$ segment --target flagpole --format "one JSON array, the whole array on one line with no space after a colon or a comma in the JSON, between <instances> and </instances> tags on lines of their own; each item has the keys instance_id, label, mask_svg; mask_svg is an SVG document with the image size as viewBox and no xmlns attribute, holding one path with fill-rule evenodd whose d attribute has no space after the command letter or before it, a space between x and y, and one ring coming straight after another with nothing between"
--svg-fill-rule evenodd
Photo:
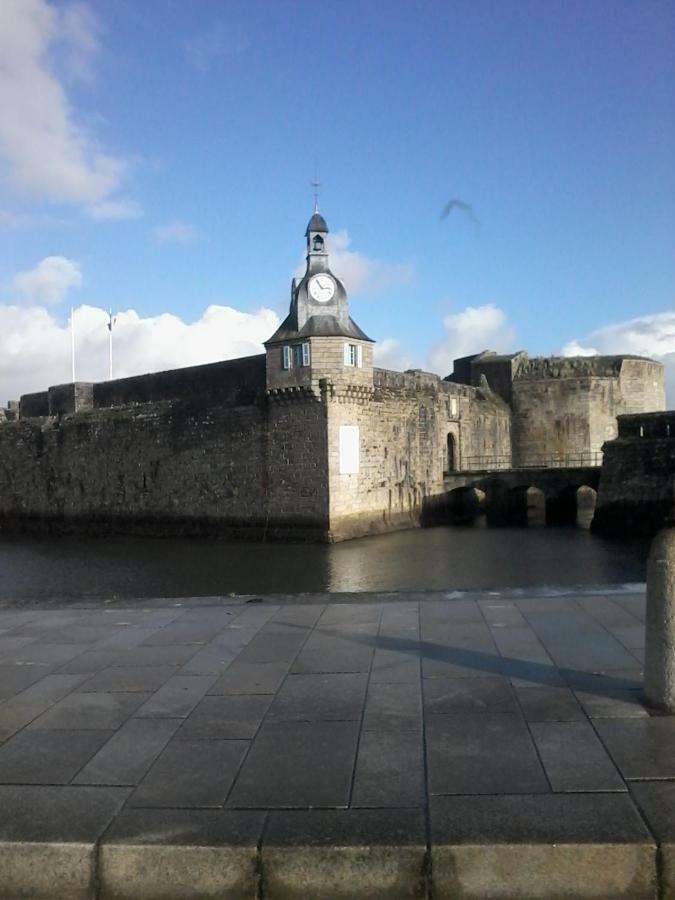
<instances>
[{"instance_id":1,"label":"flagpole","mask_svg":"<svg viewBox=\"0 0 675 900\"><path fill-rule=\"evenodd\" d=\"M113 325L112 308L109 311L109 321L108 325L109 335L109 380L113 380L113 338L112 331Z\"/></svg>"},{"instance_id":2,"label":"flagpole","mask_svg":"<svg viewBox=\"0 0 675 900\"><path fill-rule=\"evenodd\" d=\"M74 383L76 378L75 359L75 341L74 318L74 308L71 307L71 366L72 382Z\"/></svg>"}]
</instances>

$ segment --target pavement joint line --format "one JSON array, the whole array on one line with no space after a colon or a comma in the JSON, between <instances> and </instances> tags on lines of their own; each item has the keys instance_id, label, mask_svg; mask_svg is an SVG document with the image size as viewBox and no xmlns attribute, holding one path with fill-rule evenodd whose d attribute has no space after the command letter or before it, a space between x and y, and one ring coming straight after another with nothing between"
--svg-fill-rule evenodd
<instances>
[{"instance_id":1,"label":"pavement joint line","mask_svg":"<svg viewBox=\"0 0 675 900\"><path fill-rule=\"evenodd\" d=\"M554 792L553 786L548 772L543 760L539 746L534 738L534 734L531 727L531 723L525 715L524 709L518 692L515 687L511 678L506 678L511 694L515 701L516 705L520 711L540 765L550 791ZM497 654L502 658L505 658L493 637L492 631L485 615L485 611L480 603L476 603L486 627L490 633L491 638Z\"/></svg>"},{"instance_id":2,"label":"pavement joint line","mask_svg":"<svg viewBox=\"0 0 675 900\"><path fill-rule=\"evenodd\" d=\"M233 791L238 778L247 760L253 746L255 739L259 733L269 713L274 701L274 698L267 707L260 720L253 736L249 741L247 749L243 755L223 803L223 809L228 808L227 804ZM315 624L312 628L308 629L304 640L288 664L286 674L273 697L276 697L289 676L295 661L301 652L315 628ZM225 671L231 667L232 663L238 658L238 654L230 662ZM279 610L271 617L272 621L281 610ZM264 624L256 633L256 637L264 627ZM265 827L267 823L268 815L265 820ZM256 696L267 696L262 694Z\"/></svg>"},{"instance_id":3,"label":"pavement joint line","mask_svg":"<svg viewBox=\"0 0 675 900\"><path fill-rule=\"evenodd\" d=\"M363 732L363 725L365 717L365 713L372 673L377 644L377 638L379 637L382 627L383 612L381 609L378 619L378 625L377 632L375 636L375 646L371 648L371 653L365 688L359 721L359 725L350 782L348 793L347 808L351 807L352 802L360 749Z\"/></svg>"},{"instance_id":4,"label":"pavement joint line","mask_svg":"<svg viewBox=\"0 0 675 900\"><path fill-rule=\"evenodd\" d=\"M429 748L427 746L427 716L424 703L421 709L423 759L422 764L424 770L424 806L420 809L417 824L418 843L415 851L419 860L425 883L425 896L446 896L447 884L443 881L448 872L444 873L440 868L438 872L434 872L434 865L437 860L438 847L446 854L446 859L451 859L453 854L460 853L468 844L461 844L460 835L468 833L463 827L458 831L453 823L449 831L444 833L444 827L442 824L439 831L438 821L436 820L437 812L431 809L431 805L442 801L441 813L446 817L454 809L472 810L471 800L477 801L480 814L477 820L480 823L484 818L487 826L489 819L484 817L491 814L494 809L520 810L521 808L526 811L526 815L531 816L533 810L539 815L538 810L548 810L543 821L544 823L542 832L538 824L534 832L532 847L538 847L544 853L544 859L552 852L550 842L556 840L556 835L561 835L558 846L567 847L564 855L567 860L568 873L571 876L577 857L574 854L579 853L581 861L597 859L602 845L614 846L613 859L620 860L623 846L628 858L635 859L635 864L640 866L640 890L643 891L648 875L658 883L659 897L664 900L664 879L667 873L665 867L672 864L672 845L657 831L657 825L650 826L647 814L652 815L651 809L642 809L637 797L632 794L632 784L652 783L655 792L659 790L656 782L663 782L672 785L675 780L669 766L664 769L655 769L653 775L626 779L621 772L621 781L631 788L630 793L620 795L627 799L624 805L611 802L611 798L620 796L608 789L593 793L591 782L589 790L579 789L574 791L555 792L551 791L551 783L545 766L543 766L538 746L533 739L533 729L524 714L523 702L520 694L512 680L512 677L519 677L517 667L519 653L513 652L510 657L505 655L496 643L488 621L488 610L477 601L481 598L472 596L464 598L480 610L481 627L487 628L493 645L492 653L486 653L481 656L480 651L473 651L471 648L482 644L475 645L470 629L461 632L468 635L464 640L469 643L462 643L462 638L453 641L452 616L449 616L448 636L441 639L433 634L433 622L435 621L435 613L427 620L427 630L431 621L431 628L432 641L421 641L421 628L417 644L415 645L417 656L419 656L420 651L432 653L432 659L435 652L439 660L442 656L441 648L447 646L460 652L463 646L467 651L462 662L461 655L459 660L465 670L465 675L475 680L478 676L490 674L490 655L493 659L510 660L512 675L500 673L503 680L509 681L509 695L515 698L514 712L521 723L525 722L529 742L536 749L536 761L533 757L531 764L533 772L536 765L542 766L547 785L547 793L530 792L530 794L511 794L511 802L504 804L498 801L509 799L509 795L499 793L502 788L498 786L493 791L492 799L497 802L494 806L491 802L480 804L481 796L484 800L488 795L477 795L470 783L466 782L467 793L429 796ZM285 815L284 810L293 811L293 829L299 828L298 835L302 835L304 828L310 828L307 838L313 835L319 841L319 846L342 846L341 844L334 844L335 838L332 836L340 831L340 829L346 828L347 836L351 827L348 823L378 821L377 810L394 814L394 819L397 819L395 806L386 806L386 801L392 799L385 796L380 804L361 811L376 817L369 820L368 814L359 818L359 811L354 809L355 816L351 816L351 810L344 812L348 808L340 804L332 804L328 806L314 806L314 811L328 817L325 821L328 828L327 833L322 831L323 825L318 833L312 830L315 826L310 823L319 821L310 817L305 821L303 814L310 814L311 808L303 798L303 806L276 808L271 813L262 796L260 805L255 808L250 806L224 809L236 781L235 777L228 793L228 798L218 808L223 815L223 820L203 813L216 814L216 809L207 805L177 804L161 809L155 806L138 807L134 811L143 810L145 814L152 810L155 818L151 817L148 821L162 822L162 812L167 815L167 824L173 820L191 822L189 810L193 811L204 819L204 827L211 829L207 822L232 822L238 821L234 818L228 820L227 813L235 813L240 816L245 811L259 810L258 828L262 826L256 838L255 853L251 855L251 850L248 852L249 867L254 859L256 870L259 874L256 882L256 900L268 900L268 897L272 896L265 881L265 860L272 857L265 857L265 847L284 846L291 858L287 857L289 865L295 865L291 856L293 855L293 844L284 844L287 839L283 831L279 831L282 819L275 819L275 814ZM303 616L283 624L296 625L305 631L303 645L296 647L293 657L288 663L284 660L285 674L281 685L286 684L295 661L312 634L333 630L341 636L346 636L350 640L371 647L366 684L360 709L359 736L350 772L349 803L354 795L358 754L365 721L369 689L373 678L375 656L378 648L412 653L407 629L397 627L403 620L399 620L398 614L392 609L392 622L394 625L390 635L385 622L386 605L380 607L376 631L373 628L373 615L362 612L369 604L354 602L353 608L357 616L351 620L365 625L367 621L371 627L341 630L329 625L322 627L319 625L325 611L330 609L330 606L324 607L310 627L301 626L300 619L306 621ZM118 817L125 814L129 808L123 803L118 813L114 814L97 836L92 835L93 840L88 840L82 845L94 848L94 855L79 855L74 848L78 846L76 841L62 843L60 850L50 831L44 841L45 852L56 852L62 854L63 865L79 872L78 878L82 881L85 866L89 877L94 877L94 886L98 895L105 895L106 886L100 881L106 879L102 868L104 859L106 867L110 858L103 849L110 831ZM595 633L601 632L601 642L605 640L602 634L606 634L620 645L622 642L614 637L602 618L604 616L606 622L611 623L611 608L605 604L602 609L608 611L601 614L598 607L598 617L591 614L593 607L589 599L588 608L585 608L576 597L566 599L566 605L576 607L574 618L578 618L578 624L574 625L583 631L584 622L597 622L598 629L590 628ZM602 683L595 686L584 688L585 682L580 677L578 689L597 693L599 697L612 696L615 684L623 691L626 678L631 677L630 672L614 674L610 668L605 671L606 678L599 679ZM2 787L3 792L10 791L13 788L20 788L17 798L28 796L28 791L34 792L44 789L53 792L52 796L56 798L71 796L64 792L72 789L74 795L78 788L73 785L64 785L63 783L53 783L53 786L32 784L26 781L24 785L7 785ZM613 740L609 741L610 732L607 732L607 743L600 733L602 722L607 722L608 719L591 718L590 712L593 711L581 705L581 721L591 724L593 733L601 746L615 766L615 756L610 752L609 746L614 746ZM283 612L283 605L276 607L270 617L264 623L255 614L245 619L247 635L245 643L239 648L238 653L257 635L264 634L265 625L272 625L279 612ZM179 838L176 844L177 854L171 853L170 845L159 836L159 847L165 847L170 859L180 857L181 847L211 847L214 851L216 846L213 842L213 837L208 831L203 832L195 845L189 841ZM82 682L72 683L65 679L61 682L46 682L52 686L44 689L44 695L49 696L49 692L64 684L70 688L69 691L57 700L41 704L42 712L38 716L50 710L55 705L71 695L81 693L81 685L95 673L86 676ZM357 841L365 841L367 846L371 842L371 846L389 846L390 850L402 847L398 836L392 837L388 831L384 833L383 844L378 844L377 832L371 832L371 825L367 825L362 837L357 838ZM419 627L423 619L423 610L440 609L445 602L450 607L453 601L441 599L436 602L422 599L413 601L417 612L417 622ZM490 843L495 843L495 850L500 839L509 838L513 841L515 835L515 844L523 841L520 852L524 853L523 859L529 859L526 841L527 835L519 837L517 832L513 832L510 826L503 837L496 831L492 838L488 837ZM531 618L537 619L535 615L537 608L529 606L525 611L518 608L531 634L536 637L536 640L545 648L546 646L534 630ZM569 672L576 678L575 672L580 674L592 671L590 667L584 668L582 650L578 667L559 665L551 660L551 667L564 673ZM566 824L563 820L564 829L559 830L555 817L552 817L552 811L563 809L574 813ZM115 834L115 843L119 843L120 836L123 838L121 852L124 853L125 842L130 845L135 842L133 836L127 837L127 835L142 835L142 832L124 831ZM421 665L415 677L415 682L417 684L423 702L427 685ZM630 716L631 709L618 708L618 715L609 716L612 720L627 722L633 718ZM350 605L345 604L338 613L339 624L347 624L350 618ZM596 816L601 829L599 838L592 829L590 832L588 822L583 818L587 813L592 814L591 823L595 821L594 817ZM247 755L263 723L268 717L269 707L256 726L255 735L249 740L246 755ZM39 854L39 843L28 850L28 857L23 857L23 865L28 866L27 860L35 860ZM0 855L6 860L8 852L13 852L11 841L0 841ZM220 617L217 615L211 618L217 623L213 626L215 635L224 633L230 627L220 625ZM472 717L472 710L455 714L456 726L461 731L463 717ZM108 785L87 785L94 792L92 796L98 797L106 795L104 790ZM84 692L84 693L100 693L105 695L134 695L137 691L123 691ZM654 730L654 735L667 738L671 732L664 722L665 732L661 726ZM25 728L38 731L42 729L34 728L35 719L31 719L14 734L22 732ZM184 717L181 716L161 716L154 720L183 721ZM564 679L568 691L574 695L573 681L566 674ZM269 825L274 822L273 844L266 843L269 836ZM94 641L93 645L84 644L82 654L97 649ZM341 871L340 867L347 864L344 858L335 860L336 871ZM547 801L546 798L564 798L570 800L561 804ZM508 790L508 766L504 771L504 790ZM100 731L98 728L75 728L76 731L95 732ZM666 754L664 760L669 760L667 743L659 745L666 749L659 752ZM135 713L127 717L122 724L139 718ZM181 610L180 617L190 614L190 607ZM198 617L184 623L184 627L191 627ZM199 739L204 743L215 740L227 740L218 738ZM36 639L39 642L49 643L48 636ZM545 638L550 632L549 624L546 623L544 633ZM553 605L548 607L553 617L557 614ZM178 624L176 618L161 627ZM606 875L609 884L614 873L608 871ZM309 847L306 838L300 837L300 843ZM615 668L619 669L618 660L621 660L617 650ZM614 811L621 814L615 819L609 817ZM251 608L244 607L239 610L239 616ZM170 810L181 811L179 819ZM533 799L524 804L519 801L531 797ZM463 612L458 613L457 619L463 621ZM459 807L454 807L454 801L462 801ZM68 776L72 780L77 778L77 773ZM590 640L588 644L590 652L594 652ZM489 836L496 826L490 825ZM436 838L435 842L432 839L432 826ZM282 838L282 845L277 845L276 840ZM545 673L535 670L534 676ZM465 786L460 779L456 786ZM591 875L588 875L588 885L591 886ZM231 665L238 657L237 655L230 660ZM243 758L239 766L239 772L246 757ZM640 900L648 895L639 893ZM622 681L612 682L612 679L622 678ZM499 746L494 748L496 754L500 752ZM660 772L667 773L665 777L659 777ZM598 812L593 811L597 800ZM265 641L261 648L267 652ZM89 763L87 761L81 765L80 770ZM0 875L0 893L2 887L2 876ZM190 683L186 678L182 683L186 685ZM7 701L0 703L0 711ZM112 789L126 791L126 787ZM579 831L574 823L578 822L581 830ZM71 799L67 801L67 808L70 808ZM224 834L228 834L229 824L227 825ZM221 846L225 848L230 845L227 842ZM640 721L650 721L643 716ZM2 782L2 770L0 769L0 782ZM328 841L328 844L322 845L321 841ZM58 674L49 669L49 674ZM329 869L334 863L329 860ZM612 661L613 657L610 654L607 658ZM537 679L531 683L536 687ZM627 662L624 667L632 668ZM48 677L46 670L42 677ZM281 857L277 854L277 859L283 858L283 851ZM11 633L12 629L8 629L5 633ZM496 713L488 713L496 718ZM311 803L311 795L306 798ZM3 796L10 796L9 793L3 793ZM656 834L660 835L660 840L657 840ZM161 686L152 691L154 694ZM652 731L648 729L647 734L652 734ZM630 648L624 648L630 654ZM520 661L526 666L526 660ZM191 673L196 679L197 673ZM481 714L474 713L473 718ZM11 735L8 740L11 740L15 735ZM597 883L592 885L597 890ZM506 643L505 650L510 649ZM338 832L332 830L337 826ZM30 846L27 844L13 846ZM573 636L575 631L568 632ZM102 794L96 794L96 791L101 791ZM61 800L57 800L60 808ZM188 645L180 644L181 648ZM147 769L152 767L154 760ZM632 615L629 609L625 611ZM640 668L637 662L635 668ZM21 684L17 678L16 684ZM223 828L224 825L219 825L218 828ZM558 871L558 877L563 877ZM58 899L63 900L63 894ZM140 836L138 840L139 845L141 842ZM565 620L566 627L569 620ZM617 606L623 609L620 603ZM3 820L0 812L0 821ZM544 620L540 618L539 624ZM19 696L23 691L13 697ZM561 660L564 663L566 660L564 658ZM629 730L632 733L632 725ZM581 798L587 798L583 802ZM577 820L577 814L581 817ZM157 858L161 857L161 851ZM441 613L439 620L443 617ZM80 637L84 632L78 634ZM312 716L310 722L315 718ZM580 798L578 802L575 797ZM14 705L18 709L16 702ZM419 870L417 876L420 877ZM307 900L306 896L302 900ZM201 830L202 826L197 827ZM345 667L338 666L341 669ZM311 854L308 857L311 860Z\"/></svg>"},{"instance_id":5,"label":"pavement joint line","mask_svg":"<svg viewBox=\"0 0 675 900\"><path fill-rule=\"evenodd\" d=\"M426 900L433 900L433 866L431 838L431 822L429 784L428 757L426 726L425 699L423 661L420 650L418 675L420 695L422 724L422 742L424 783L423 787L424 797L425 840L424 877L425 881L424 886ZM417 619L420 648L422 640L422 605L417 603Z\"/></svg>"}]
</instances>

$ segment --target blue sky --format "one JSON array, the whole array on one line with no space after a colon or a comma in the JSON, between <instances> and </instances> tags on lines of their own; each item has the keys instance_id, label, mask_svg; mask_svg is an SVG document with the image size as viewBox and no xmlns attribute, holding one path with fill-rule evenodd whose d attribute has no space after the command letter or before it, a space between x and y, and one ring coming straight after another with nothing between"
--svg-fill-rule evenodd
<instances>
[{"instance_id":1,"label":"blue sky","mask_svg":"<svg viewBox=\"0 0 675 900\"><path fill-rule=\"evenodd\" d=\"M286 313L290 277L301 259L315 162L322 182L320 206L335 236L335 268L342 266L351 293L353 317L383 348L382 362L449 370L449 358L489 346L540 353L561 351L645 352L675 363L675 3L650 0L435 2L271 2L223 0L95 0L73 3L39 0L3 0L0 16L0 53L9 62L0 73L0 327L16 339L0 338L0 394L31 388L61 364L70 305L83 306L81 335L96 334L82 351L85 376L97 378L104 332L100 309L111 306L120 314L123 372L200 360L200 345L208 358L257 343L272 320L259 317L260 308ZM237 309L240 342L232 344L232 314L190 335L178 325L200 324L209 305ZM442 221L439 213L451 197L470 203L476 220L457 207ZM166 341L164 354L146 342Z\"/></svg>"}]
</instances>

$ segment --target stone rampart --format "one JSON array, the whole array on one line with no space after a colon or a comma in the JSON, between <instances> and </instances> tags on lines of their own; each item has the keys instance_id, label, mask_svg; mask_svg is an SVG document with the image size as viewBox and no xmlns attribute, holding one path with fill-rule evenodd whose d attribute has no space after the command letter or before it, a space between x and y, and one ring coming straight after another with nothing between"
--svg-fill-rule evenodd
<instances>
[{"instance_id":1,"label":"stone rampart","mask_svg":"<svg viewBox=\"0 0 675 900\"><path fill-rule=\"evenodd\" d=\"M329 393L327 402L330 516L330 537L335 540L420 525L430 499L444 492L444 474L449 466L461 468L463 458L480 453L492 456L510 455L510 410L498 397L469 386L442 381L435 375L419 371L402 373L375 369L373 391L339 390ZM340 429L343 425L359 427L361 453L359 473L347 474L340 472Z\"/></svg>"},{"instance_id":2,"label":"stone rampart","mask_svg":"<svg viewBox=\"0 0 675 900\"><path fill-rule=\"evenodd\" d=\"M619 416L619 437L604 445L603 464L593 529L603 534L638 535L654 535L663 525L672 505L673 488L675 484L675 411L662 413Z\"/></svg>"},{"instance_id":3,"label":"stone rampart","mask_svg":"<svg viewBox=\"0 0 675 900\"><path fill-rule=\"evenodd\" d=\"M49 402L48 391L39 392L22 395L19 402L19 414L20 418L35 418L49 416Z\"/></svg>"},{"instance_id":4,"label":"stone rampart","mask_svg":"<svg viewBox=\"0 0 675 900\"><path fill-rule=\"evenodd\" d=\"M254 401L265 389L265 354L255 356L120 379L94 384L94 406L99 409L170 400L189 400L217 402L229 405L243 405Z\"/></svg>"},{"instance_id":5,"label":"stone rampart","mask_svg":"<svg viewBox=\"0 0 675 900\"><path fill-rule=\"evenodd\" d=\"M294 396L291 403L268 403L264 395L254 404L228 405L197 397L91 410L65 416L5 422L0 429L0 527L69 530L79 529L160 534L210 533L252 538L279 537L320 540L326 538L328 513L325 468L325 410L313 395Z\"/></svg>"},{"instance_id":6,"label":"stone rampart","mask_svg":"<svg viewBox=\"0 0 675 900\"><path fill-rule=\"evenodd\" d=\"M616 415L662 410L665 405L663 365L650 360L625 357L530 358L522 357L513 384L513 453L515 465L591 465L600 463L603 444L617 435Z\"/></svg>"}]
</instances>

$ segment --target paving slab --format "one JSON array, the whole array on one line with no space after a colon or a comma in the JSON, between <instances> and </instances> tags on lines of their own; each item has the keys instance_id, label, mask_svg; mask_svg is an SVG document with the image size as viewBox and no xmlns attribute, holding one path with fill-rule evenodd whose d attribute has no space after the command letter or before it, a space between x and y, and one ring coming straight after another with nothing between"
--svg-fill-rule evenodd
<instances>
[{"instance_id":1,"label":"paving slab","mask_svg":"<svg viewBox=\"0 0 675 900\"><path fill-rule=\"evenodd\" d=\"M405 731L398 733L390 731L363 731L358 750L351 803L352 807L421 807L425 805L425 767L423 741L421 730Z\"/></svg>"},{"instance_id":2,"label":"paving slab","mask_svg":"<svg viewBox=\"0 0 675 900\"><path fill-rule=\"evenodd\" d=\"M249 746L248 742L235 740L181 741L174 740L163 751L142 780L130 798L128 805L138 807L163 807L218 808L222 807Z\"/></svg>"},{"instance_id":3,"label":"paving slab","mask_svg":"<svg viewBox=\"0 0 675 900\"><path fill-rule=\"evenodd\" d=\"M585 721L586 717L584 710L571 690L565 687L547 686L527 686L516 685L516 692L523 714L528 722L565 721Z\"/></svg>"},{"instance_id":4,"label":"paving slab","mask_svg":"<svg viewBox=\"0 0 675 900\"><path fill-rule=\"evenodd\" d=\"M570 722L547 722L531 723L530 728L535 744L553 791L566 792L626 791L627 787L592 727L587 721Z\"/></svg>"},{"instance_id":5,"label":"paving slab","mask_svg":"<svg viewBox=\"0 0 675 900\"><path fill-rule=\"evenodd\" d=\"M361 719L367 684L367 675L359 673L340 673L338 674L292 674L287 677L271 705L267 717L269 721L357 721Z\"/></svg>"},{"instance_id":6,"label":"paving slab","mask_svg":"<svg viewBox=\"0 0 675 900\"><path fill-rule=\"evenodd\" d=\"M172 719L150 720L131 718L118 730L114 732L101 748L79 772L74 779L74 783L83 784L133 786L138 784L181 724L180 720ZM86 732L91 735L98 732ZM62 732L67 735L71 732Z\"/></svg>"},{"instance_id":7,"label":"paving slab","mask_svg":"<svg viewBox=\"0 0 675 900\"><path fill-rule=\"evenodd\" d=\"M597 720L594 724L598 733L625 779L675 779L675 717L657 717Z\"/></svg>"},{"instance_id":8,"label":"paving slab","mask_svg":"<svg viewBox=\"0 0 675 900\"><path fill-rule=\"evenodd\" d=\"M208 692L214 694L270 694L274 695L288 673L289 667L287 663L258 663L242 662L236 660L228 666L224 674L214 684Z\"/></svg>"},{"instance_id":9,"label":"paving slab","mask_svg":"<svg viewBox=\"0 0 675 900\"><path fill-rule=\"evenodd\" d=\"M83 680L82 675L46 675L26 689L0 704L0 742L5 740L36 719L73 691Z\"/></svg>"},{"instance_id":10,"label":"paving slab","mask_svg":"<svg viewBox=\"0 0 675 900\"><path fill-rule=\"evenodd\" d=\"M34 720L36 727L48 730L92 730L101 729L106 730L120 728L136 709L149 699L152 694L135 692L130 693L76 692L69 695L52 705ZM0 723L2 719L2 707L0 707Z\"/></svg>"},{"instance_id":11,"label":"paving slab","mask_svg":"<svg viewBox=\"0 0 675 900\"><path fill-rule=\"evenodd\" d=\"M516 698L510 684L504 677L467 678L442 677L424 680L424 706L427 715L461 715L467 713L516 713L518 709Z\"/></svg>"},{"instance_id":12,"label":"paving slab","mask_svg":"<svg viewBox=\"0 0 675 900\"><path fill-rule=\"evenodd\" d=\"M201 740L218 739L223 740L242 739L249 740L254 738L272 701L272 695L238 695L208 696L203 698L182 725L177 738L184 740Z\"/></svg>"},{"instance_id":13,"label":"paving slab","mask_svg":"<svg viewBox=\"0 0 675 900\"><path fill-rule=\"evenodd\" d=\"M644 597L605 592L595 595L536 596L480 594L325 595L145 600L103 609L90 600L50 610L0 610L0 900L4 898L258 898L462 898L540 900L674 899L675 721L643 706L640 652Z\"/></svg>"},{"instance_id":14,"label":"paving slab","mask_svg":"<svg viewBox=\"0 0 675 900\"><path fill-rule=\"evenodd\" d=\"M173 676L175 672L174 666L137 666L133 667L119 666L113 666L99 672L84 682L79 691L84 692L142 692L155 691Z\"/></svg>"},{"instance_id":15,"label":"paving slab","mask_svg":"<svg viewBox=\"0 0 675 900\"><path fill-rule=\"evenodd\" d=\"M363 731L392 731L400 733L411 730L420 733L422 726L422 700L419 680L411 683L376 683L371 680L367 693L363 718Z\"/></svg>"},{"instance_id":16,"label":"paving slab","mask_svg":"<svg viewBox=\"0 0 675 900\"><path fill-rule=\"evenodd\" d=\"M138 717L171 718L186 718L214 683L216 676L178 675L173 675L134 713Z\"/></svg>"},{"instance_id":17,"label":"paving slab","mask_svg":"<svg viewBox=\"0 0 675 900\"><path fill-rule=\"evenodd\" d=\"M228 802L230 808L284 808L325 806L348 807L360 722L323 721L319 722L265 722L258 733L234 786Z\"/></svg>"},{"instance_id":18,"label":"paving slab","mask_svg":"<svg viewBox=\"0 0 675 900\"><path fill-rule=\"evenodd\" d=\"M429 790L431 794L506 794L547 792L550 788L527 726L518 715L510 713L486 713L477 715L428 717L426 729Z\"/></svg>"},{"instance_id":19,"label":"paving slab","mask_svg":"<svg viewBox=\"0 0 675 900\"><path fill-rule=\"evenodd\" d=\"M80 770L116 732L110 731L76 731L72 730L48 731L29 727L11 738L0 747L0 784L68 784Z\"/></svg>"}]
</instances>

